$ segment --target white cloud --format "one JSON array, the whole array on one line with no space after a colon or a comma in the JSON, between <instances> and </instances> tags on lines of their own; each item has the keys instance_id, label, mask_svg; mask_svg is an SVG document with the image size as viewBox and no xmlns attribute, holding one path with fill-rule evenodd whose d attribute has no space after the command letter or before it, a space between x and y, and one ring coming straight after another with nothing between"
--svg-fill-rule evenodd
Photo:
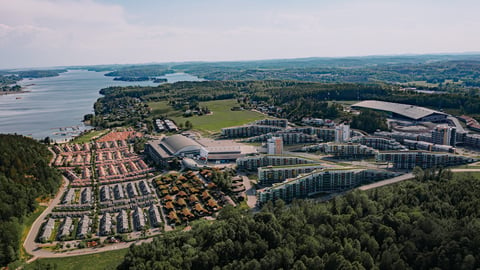
<instances>
[{"instance_id":1,"label":"white cloud","mask_svg":"<svg viewBox=\"0 0 480 270\"><path fill-rule=\"evenodd\" d=\"M358 55L373 54L472 51L478 50L480 22L475 13L479 5L469 0L460 0L454 4L444 1L421 0L391 1L370 0L364 1L347 0L318 3L312 2L304 6L300 0L297 5L283 6L279 4L272 9L256 8L254 2L246 4L244 9L237 3L238 10L216 6L211 9L204 5L198 10L185 4L179 9L172 8L167 11L153 7L149 14L137 13L118 4L104 4L89 0L0 0L0 65L7 67L112 63L166 61L249 59L287 57ZM141 22L137 19L147 16L151 19Z\"/></svg>"}]
</instances>

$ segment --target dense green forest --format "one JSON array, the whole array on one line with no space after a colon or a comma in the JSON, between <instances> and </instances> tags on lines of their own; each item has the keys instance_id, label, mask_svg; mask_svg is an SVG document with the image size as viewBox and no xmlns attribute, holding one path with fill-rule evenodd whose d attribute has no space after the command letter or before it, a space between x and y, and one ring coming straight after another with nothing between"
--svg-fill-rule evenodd
<instances>
[{"instance_id":1,"label":"dense green forest","mask_svg":"<svg viewBox=\"0 0 480 270\"><path fill-rule=\"evenodd\" d=\"M341 116L342 109L340 105L328 102L334 100L357 100L366 99L376 96L383 96L391 92L392 87L379 84L359 84L345 83L331 84L288 81L204 81L202 82L179 82L172 84L166 84L155 87L108 87L99 92L105 96L99 99L94 106L96 114L94 124L106 127L116 124L125 124L127 120L131 122L132 119L141 120L148 116L139 103L132 111L132 105L124 105L139 100L145 104L151 101L167 101L171 104L183 104L194 105L201 101L218 100L237 98L242 106L250 108L253 102L260 103L266 103L270 105L281 106L283 110L276 116L288 118L294 122L306 116L334 118Z\"/></svg>"},{"instance_id":2,"label":"dense green forest","mask_svg":"<svg viewBox=\"0 0 480 270\"><path fill-rule=\"evenodd\" d=\"M350 125L352 128L361 130L370 133L372 133L378 130L388 130L388 127L385 115L379 112L374 111L370 110L362 110L362 112L358 115L353 116L351 120Z\"/></svg>"},{"instance_id":3,"label":"dense green forest","mask_svg":"<svg viewBox=\"0 0 480 270\"><path fill-rule=\"evenodd\" d=\"M280 201L274 204L268 204L256 214L228 207L221 212L217 222L203 221L194 224L191 231L167 233L151 243L131 247L120 269L331 269L474 269L480 267L480 179L470 175L463 175L450 180L445 178L426 178L431 180L414 180L366 192L355 190L326 203L303 200L297 200L289 206Z\"/></svg>"},{"instance_id":4,"label":"dense green forest","mask_svg":"<svg viewBox=\"0 0 480 270\"><path fill-rule=\"evenodd\" d=\"M460 60L440 60L431 62L413 63L409 62L391 63L385 62L378 64L369 64L359 61L355 66L353 62L346 66L332 65L333 66L316 65L312 65L305 67L292 67L286 66L275 68L231 68L233 67L221 68L214 66L207 68L200 68L203 66L192 66L185 71L209 80L286 80L309 81L329 83L340 82L352 82L357 83L378 82L410 84L423 86L419 82L424 82L432 84L431 88L435 90L458 90L464 87L480 87L480 60L477 56L472 59Z\"/></svg>"},{"instance_id":5,"label":"dense green forest","mask_svg":"<svg viewBox=\"0 0 480 270\"><path fill-rule=\"evenodd\" d=\"M36 78L49 77L58 76L60 73L68 71L63 69L58 69L56 70L34 70L16 71L0 70L0 92L20 91L21 89L20 85L16 84L19 81L25 78Z\"/></svg>"},{"instance_id":6,"label":"dense green forest","mask_svg":"<svg viewBox=\"0 0 480 270\"><path fill-rule=\"evenodd\" d=\"M136 121L141 120L148 116L148 112L143 109L142 105L152 101L167 101L171 104L191 105L203 101L229 99L236 98L242 107L251 108L257 104L278 106L282 109L277 112L271 112L278 117L287 118L294 123L304 117L339 118L344 117L343 108L334 102L343 100L356 101L372 99L410 104L440 110L452 109L461 114L480 115L480 98L477 91L473 90L465 92L451 93L436 95L401 90L401 86L381 83L327 83L272 80L265 81L222 81L180 82L150 87L133 86L129 87L112 87L103 89L99 92L105 96L99 99L95 105L96 124L104 127L125 124L128 119L130 124L135 124L132 119ZM131 106L124 106L133 102L138 103L133 110Z\"/></svg>"},{"instance_id":7,"label":"dense green forest","mask_svg":"<svg viewBox=\"0 0 480 270\"><path fill-rule=\"evenodd\" d=\"M114 71L109 72L105 74L105 76L122 77L149 77L162 76L169 73L173 73L174 71L169 69L167 65L141 65L139 66L126 66L119 68Z\"/></svg>"},{"instance_id":8,"label":"dense green forest","mask_svg":"<svg viewBox=\"0 0 480 270\"><path fill-rule=\"evenodd\" d=\"M54 169L48 166L52 155L49 151L46 146L32 139L17 135L0 135L0 265L5 265L17 259L19 254L21 231L21 224L26 216L34 211L37 205L36 198L54 194L58 188L61 182L61 175Z\"/></svg>"}]
</instances>

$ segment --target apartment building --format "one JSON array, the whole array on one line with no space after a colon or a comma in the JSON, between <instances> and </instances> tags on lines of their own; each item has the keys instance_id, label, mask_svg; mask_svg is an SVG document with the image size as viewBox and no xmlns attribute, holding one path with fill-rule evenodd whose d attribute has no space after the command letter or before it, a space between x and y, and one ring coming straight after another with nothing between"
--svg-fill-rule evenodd
<instances>
[{"instance_id":1,"label":"apartment building","mask_svg":"<svg viewBox=\"0 0 480 270\"><path fill-rule=\"evenodd\" d=\"M274 185L257 191L258 201L260 205L265 203L270 200L274 201L278 199L281 199L288 203L292 201L295 198L305 198L320 193L336 192L353 188L363 183L379 180L396 176L398 174L386 171L378 170L348 169L325 169L323 170L317 170L309 174L300 176Z\"/></svg>"},{"instance_id":2,"label":"apartment building","mask_svg":"<svg viewBox=\"0 0 480 270\"><path fill-rule=\"evenodd\" d=\"M376 162L387 162L393 164L393 168L398 169L412 169L417 166L424 168L443 167L460 165L476 161L473 158L447 153L430 152L420 151L386 151L384 152L379 152L376 157Z\"/></svg>"},{"instance_id":3,"label":"apartment building","mask_svg":"<svg viewBox=\"0 0 480 270\"><path fill-rule=\"evenodd\" d=\"M236 162L239 169L251 170L251 171L255 170L260 167L273 166L279 166L292 165L305 164L318 163L318 161L313 160L300 157L293 156L279 155L263 155L259 156L253 156L236 159L238 160Z\"/></svg>"},{"instance_id":4,"label":"apartment building","mask_svg":"<svg viewBox=\"0 0 480 270\"><path fill-rule=\"evenodd\" d=\"M315 170L322 169L325 167L323 164L301 164L303 165L280 166L272 166L262 167L258 168L258 178L259 184L266 186L266 185L270 185L276 183L281 182L289 178L294 178L301 174L309 173Z\"/></svg>"},{"instance_id":5,"label":"apartment building","mask_svg":"<svg viewBox=\"0 0 480 270\"><path fill-rule=\"evenodd\" d=\"M224 128L223 127L221 131L222 137L229 138L242 138L256 136L282 130L283 128L277 126L259 125L243 125L245 126L240 126Z\"/></svg>"},{"instance_id":6,"label":"apartment building","mask_svg":"<svg viewBox=\"0 0 480 270\"><path fill-rule=\"evenodd\" d=\"M351 139L352 142L361 144L366 146L371 147L377 150L402 150L407 149L394 139L382 137L372 136L356 136Z\"/></svg>"},{"instance_id":7,"label":"apartment building","mask_svg":"<svg viewBox=\"0 0 480 270\"><path fill-rule=\"evenodd\" d=\"M347 158L352 159L372 157L376 154L376 150L370 147L364 145L348 143L349 144L341 143L324 143L323 146L323 151L327 154L332 155L338 158Z\"/></svg>"}]
</instances>

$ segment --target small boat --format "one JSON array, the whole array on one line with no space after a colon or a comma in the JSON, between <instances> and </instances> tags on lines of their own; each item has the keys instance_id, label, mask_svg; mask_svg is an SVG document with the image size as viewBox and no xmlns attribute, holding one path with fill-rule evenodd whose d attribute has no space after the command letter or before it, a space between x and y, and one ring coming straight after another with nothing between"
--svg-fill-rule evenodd
<instances>
[{"instance_id":1,"label":"small boat","mask_svg":"<svg viewBox=\"0 0 480 270\"><path fill-rule=\"evenodd\" d=\"M23 97L16 97L16 99L21 99Z\"/></svg>"}]
</instances>

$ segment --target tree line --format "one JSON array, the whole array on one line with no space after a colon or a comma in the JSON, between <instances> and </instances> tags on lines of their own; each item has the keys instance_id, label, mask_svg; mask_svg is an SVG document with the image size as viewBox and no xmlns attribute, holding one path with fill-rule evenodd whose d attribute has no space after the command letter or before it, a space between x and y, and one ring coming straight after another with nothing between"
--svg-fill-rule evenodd
<instances>
[{"instance_id":1,"label":"tree line","mask_svg":"<svg viewBox=\"0 0 480 270\"><path fill-rule=\"evenodd\" d=\"M34 212L38 204L36 198L53 195L59 187L61 183L61 176L59 172L49 166L49 162L52 156L46 146L32 139L18 135L4 135L0 134L0 265L5 265L19 258L20 239L22 232L22 223L26 216Z\"/></svg>"},{"instance_id":2,"label":"tree line","mask_svg":"<svg viewBox=\"0 0 480 270\"><path fill-rule=\"evenodd\" d=\"M480 183L478 178L472 175L463 175L450 180L444 178L440 180L414 180L366 192L356 190L325 203L319 203L309 200L297 200L287 207L283 202L269 203L258 213L254 214L230 207L221 210L217 222L201 221L194 224L191 231L167 233L148 244L132 245L119 269L346 269L477 269L480 265L480 206Z\"/></svg>"}]
</instances>

